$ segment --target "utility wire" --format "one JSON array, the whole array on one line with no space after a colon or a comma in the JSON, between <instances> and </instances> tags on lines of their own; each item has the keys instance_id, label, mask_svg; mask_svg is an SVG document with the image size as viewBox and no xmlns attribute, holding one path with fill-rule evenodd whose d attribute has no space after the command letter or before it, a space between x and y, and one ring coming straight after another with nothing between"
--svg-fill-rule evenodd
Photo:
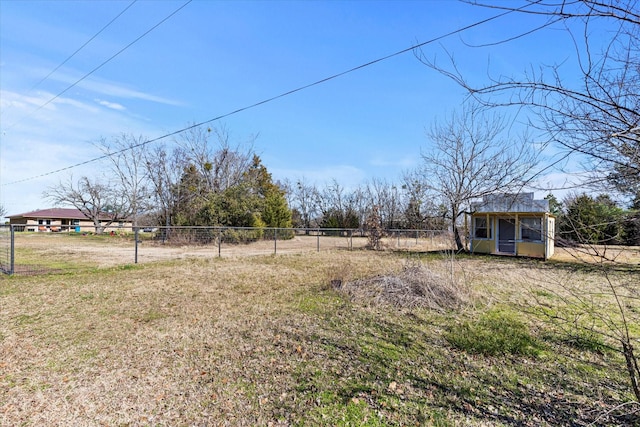
<instances>
[{"instance_id":1,"label":"utility wire","mask_svg":"<svg viewBox=\"0 0 640 427\"><path fill-rule=\"evenodd\" d=\"M8 130L26 118L29 117L37 112L80 83L95 72L140 40L165 22L172 17L191 2L192 0L188 0L181 6L145 32L99 65L84 75L79 79L37 108L21 118L9 126Z\"/></svg>"},{"instance_id":2,"label":"utility wire","mask_svg":"<svg viewBox=\"0 0 640 427\"><path fill-rule=\"evenodd\" d=\"M2 186L14 184L32 180L55 174L91 163L155 142L177 135L188 130L196 128L262 105L307 89L327 82L359 70L414 50L443 39L500 18L514 12L519 11L529 6L528 4L517 9L509 10L493 16L462 27L431 39L411 46L396 52L357 66L311 83L249 105L218 116L186 127L117 151L97 157L62 168L24 179L2 184Z\"/></svg>"},{"instance_id":3,"label":"utility wire","mask_svg":"<svg viewBox=\"0 0 640 427\"><path fill-rule=\"evenodd\" d=\"M70 55L43 78L31 87L28 92L30 92L37 87L46 80L60 68L68 62L72 58L91 42L121 16L138 1L134 0L131 3L101 29L75 51Z\"/></svg>"}]
</instances>

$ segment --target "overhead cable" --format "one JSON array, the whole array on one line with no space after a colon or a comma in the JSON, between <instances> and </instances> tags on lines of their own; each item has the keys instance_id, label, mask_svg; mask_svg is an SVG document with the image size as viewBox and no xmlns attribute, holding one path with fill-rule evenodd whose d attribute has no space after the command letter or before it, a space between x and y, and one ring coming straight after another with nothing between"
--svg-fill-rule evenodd
<instances>
[{"instance_id":1,"label":"overhead cable","mask_svg":"<svg viewBox=\"0 0 640 427\"><path fill-rule=\"evenodd\" d=\"M116 16L104 26L88 40L83 44L63 61L44 77L30 88L29 91L30 92L37 87L46 80L60 68L68 62L72 58L91 42L106 29L112 24L130 8L138 1L134 0Z\"/></svg>"}]
</instances>

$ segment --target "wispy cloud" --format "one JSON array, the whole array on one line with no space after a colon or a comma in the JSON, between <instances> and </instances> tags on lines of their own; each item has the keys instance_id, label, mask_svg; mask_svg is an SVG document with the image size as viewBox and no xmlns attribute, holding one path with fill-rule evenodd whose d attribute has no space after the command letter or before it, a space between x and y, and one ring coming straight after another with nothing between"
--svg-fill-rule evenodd
<instances>
[{"instance_id":1,"label":"wispy cloud","mask_svg":"<svg viewBox=\"0 0 640 427\"><path fill-rule=\"evenodd\" d=\"M184 104L179 101L169 99L129 88L121 84L100 79L91 78L81 82L78 86L90 91L103 95L108 95L111 97L116 97L128 99L135 99L153 102L168 105L177 106L181 106Z\"/></svg>"},{"instance_id":2,"label":"wispy cloud","mask_svg":"<svg viewBox=\"0 0 640 427\"><path fill-rule=\"evenodd\" d=\"M67 86L76 85L76 87L104 96L128 99L135 99L175 106L184 106L182 101L174 100L141 91L121 83L94 76L90 76L78 83L78 80L82 77L82 73L78 71L61 69L47 79L50 82L57 82ZM30 67L23 67L18 70L8 70L4 73L10 73L11 80L21 80L21 76L29 76L31 80L35 80L45 74L47 69L40 66L32 66Z\"/></svg>"},{"instance_id":3,"label":"wispy cloud","mask_svg":"<svg viewBox=\"0 0 640 427\"><path fill-rule=\"evenodd\" d=\"M52 97L52 93L40 92L27 96L7 90L0 91L2 114L2 136L0 148L0 201L12 214L49 206L44 194L47 188L57 185L70 174L93 176L100 174L105 165L100 162L93 162L80 167L67 168L98 157L102 154L93 143L104 137L108 138L119 132L129 132L148 134L153 132L146 123L122 111L126 108L118 103L97 98L87 102L63 96L57 98L45 107L36 112L36 108ZM62 169L62 172L50 173Z\"/></svg>"},{"instance_id":4,"label":"wispy cloud","mask_svg":"<svg viewBox=\"0 0 640 427\"><path fill-rule=\"evenodd\" d=\"M118 103L111 102L104 100L99 99L95 99L96 102L101 105L114 110L122 111L126 110L126 107Z\"/></svg>"}]
</instances>

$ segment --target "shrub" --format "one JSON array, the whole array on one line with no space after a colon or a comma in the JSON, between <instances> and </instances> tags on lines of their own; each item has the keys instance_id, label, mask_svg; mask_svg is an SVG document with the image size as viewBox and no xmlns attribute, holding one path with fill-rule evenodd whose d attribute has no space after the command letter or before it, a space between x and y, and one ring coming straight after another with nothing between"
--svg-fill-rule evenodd
<instances>
[{"instance_id":1,"label":"shrub","mask_svg":"<svg viewBox=\"0 0 640 427\"><path fill-rule=\"evenodd\" d=\"M257 241L262 239L264 235L264 228L248 228L246 229L224 229L221 236L222 242L227 243L249 243Z\"/></svg>"}]
</instances>

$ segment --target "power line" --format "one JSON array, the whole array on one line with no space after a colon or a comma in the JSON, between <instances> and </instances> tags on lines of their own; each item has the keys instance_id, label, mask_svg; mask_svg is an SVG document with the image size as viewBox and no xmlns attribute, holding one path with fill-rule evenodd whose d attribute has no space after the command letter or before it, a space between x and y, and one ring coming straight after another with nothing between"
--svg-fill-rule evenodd
<instances>
[{"instance_id":1,"label":"power line","mask_svg":"<svg viewBox=\"0 0 640 427\"><path fill-rule=\"evenodd\" d=\"M8 128L8 130L26 118L29 117L37 112L77 85L98 70L115 58L130 47L168 20L194 0L187 0L184 4L175 10L159 22L117 52L87 73L63 90L40 106L12 124Z\"/></svg>"},{"instance_id":2,"label":"power line","mask_svg":"<svg viewBox=\"0 0 640 427\"><path fill-rule=\"evenodd\" d=\"M50 72L43 78L30 88L29 91L30 92L37 87L46 80L60 68L64 65L92 41L106 29L121 16L130 8L137 2L137 0L133 0L130 4L89 39Z\"/></svg>"},{"instance_id":3,"label":"power line","mask_svg":"<svg viewBox=\"0 0 640 427\"><path fill-rule=\"evenodd\" d=\"M20 180L2 184L2 186L25 182L36 179L55 174L88 164L155 142L159 141L197 127L214 122L239 113L262 105L307 89L327 82L359 70L414 50L443 39L500 18L514 12L519 11L529 6L528 4L517 9L509 10L485 19L476 22L449 32L426 41L411 46L401 50L327 77L263 100L204 121L180 129L126 148L118 151L97 157L62 168ZM180 8L181 8L193 0L190 0Z\"/></svg>"}]
</instances>

